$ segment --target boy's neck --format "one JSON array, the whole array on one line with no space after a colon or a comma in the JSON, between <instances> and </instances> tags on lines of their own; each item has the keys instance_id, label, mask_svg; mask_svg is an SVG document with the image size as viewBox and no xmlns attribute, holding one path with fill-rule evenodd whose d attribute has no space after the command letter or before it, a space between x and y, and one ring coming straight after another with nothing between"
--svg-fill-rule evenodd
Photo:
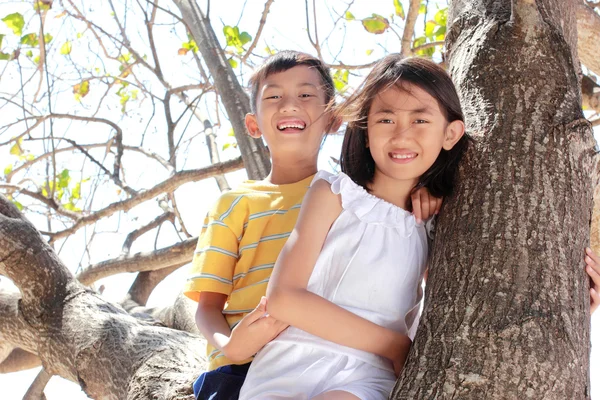
<instances>
[{"instance_id":1,"label":"boy's neck","mask_svg":"<svg viewBox=\"0 0 600 400\"><path fill-rule=\"evenodd\" d=\"M301 181L313 175L317 172L317 164L315 159L310 162L301 162L301 161L290 163L289 161L285 162L279 162L272 158L272 166L269 175L263 180L272 184L280 185L293 183Z\"/></svg>"},{"instance_id":2,"label":"boy's neck","mask_svg":"<svg viewBox=\"0 0 600 400\"><path fill-rule=\"evenodd\" d=\"M384 200L389 203L393 204L406 210L409 208L411 191L418 182L418 179L412 180L396 180L388 177L381 173L376 173L373 183L370 186L372 194Z\"/></svg>"}]
</instances>

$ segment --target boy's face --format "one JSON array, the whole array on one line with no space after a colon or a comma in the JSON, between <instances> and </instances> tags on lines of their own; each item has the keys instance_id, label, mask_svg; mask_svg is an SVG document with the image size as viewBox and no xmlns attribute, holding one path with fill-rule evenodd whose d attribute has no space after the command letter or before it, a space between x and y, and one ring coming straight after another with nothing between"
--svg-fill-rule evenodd
<instances>
[{"instance_id":1,"label":"boy's face","mask_svg":"<svg viewBox=\"0 0 600 400\"><path fill-rule=\"evenodd\" d=\"M263 135L270 150L272 159L290 156L294 160L299 155L303 157L314 156L318 153L322 138L330 122L329 115L325 114L326 104L325 95L319 73L310 67L301 65L282 72L270 75L261 82L257 95L257 114L247 114L246 123L250 135L257 138Z\"/></svg>"}]
</instances>

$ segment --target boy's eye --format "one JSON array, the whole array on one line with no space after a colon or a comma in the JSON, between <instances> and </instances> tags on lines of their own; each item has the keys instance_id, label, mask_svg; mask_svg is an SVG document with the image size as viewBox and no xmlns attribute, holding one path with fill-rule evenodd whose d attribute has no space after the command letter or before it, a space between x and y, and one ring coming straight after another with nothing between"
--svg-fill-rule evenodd
<instances>
[{"instance_id":1,"label":"boy's eye","mask_svg":"<svg viewBox=\"0 0 600 400\"><path fill-rule=\"evenodd\" d=\"M264 98L267 100L270 99L278 99L282 97L278 95L272 95Z\"/></svg>"},{"instance_id":2,"label":"boy's eye","mask_svg":"<svg viewBox=\"0 0 600 400\"><path fill-rule=\"evenodd\" d=\"M427 121L428 120L418 119L414 121L414 123L419 124L424 124L429 122Z\"/></svg>"},{"instance_id":3,"label":"boy's eye","mask_svg":"<svg viewBox=\"0 0 600 400\"><path fill-rule=\"evenodd\" d=\"M313 97L313 95L312 94L304 93L306 94L301 94L300 97L303 98Z\"/></svg>"},{"instance_id":4,"label":"boy's eye","mask_svg":"<svg viewBox=\"0 0 600 400\"><path fill-rule=\"evenodd\" d=\"M381 119L378 121L379 123L390 124L394 122L390 119Z\"/></svg>"}]
</instances>

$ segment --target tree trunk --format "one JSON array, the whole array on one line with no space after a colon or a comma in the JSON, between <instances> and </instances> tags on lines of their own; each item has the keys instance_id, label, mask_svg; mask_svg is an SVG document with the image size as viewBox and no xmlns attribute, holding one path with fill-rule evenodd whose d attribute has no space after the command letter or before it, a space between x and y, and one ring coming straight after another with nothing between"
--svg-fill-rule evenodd
<instances>
[{"instance_id":1,"label":"tree trunk","mask_svg":"<svg viewBox=\"0 0 600 400\"><path fill-rule=\"evenodd\" d=\"M392 394L392 399L589 399L589 283L584 271L583 250L588 244L592 204L594 144L590 125L582 116L576 38L575 1L555 0L463 0L450 3L447 43L450 70L461 97L470 133L478 140L462 165L457 195L447 200L437 228L437 235L432 252L424 313L405 369Z\"/></svg>"},{"instance_id":2,"label":"tree trunk","mask_svg":"<svg viewBox=\"0 0 600 400\"><path fill-rule=\"evenodd\" d=\"M268 154L262 140L256 140L247 135L244 120L246 114L250 112L250 105L248 96L241 87L219 44L218 40L207 16L202 13L195 0L173 0L180 11L183 19L197 44L204 60L215 83L218 92L222 100L234 130L235 136L240 149L246 170L250 179L261 179L268 175L270 168L270 162Z\"/></svg>"}]
</instances>

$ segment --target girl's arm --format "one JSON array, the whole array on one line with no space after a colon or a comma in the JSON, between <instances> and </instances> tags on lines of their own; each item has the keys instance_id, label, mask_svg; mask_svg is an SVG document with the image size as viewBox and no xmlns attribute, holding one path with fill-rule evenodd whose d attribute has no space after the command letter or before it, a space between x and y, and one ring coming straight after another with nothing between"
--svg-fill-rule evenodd
<instances>
[{"instance_id":1,"label":"girl's arm","mask_svg":"<svg viewBox=\"0 0 600 400\"><path fill-rule=\"evenodd\" d=\"M267 290L268 305L267 310L274 318L322 338L342 345L376 354L390 359L396 363L406 357L411 343L408 337L373 323L307 290L307 285L327 235L333 223L342 211L339 196L332 193L328 183L321 180L315 182L305 197L296 226L280 254L269 282Z\"/></svg>"}]
</instances>

